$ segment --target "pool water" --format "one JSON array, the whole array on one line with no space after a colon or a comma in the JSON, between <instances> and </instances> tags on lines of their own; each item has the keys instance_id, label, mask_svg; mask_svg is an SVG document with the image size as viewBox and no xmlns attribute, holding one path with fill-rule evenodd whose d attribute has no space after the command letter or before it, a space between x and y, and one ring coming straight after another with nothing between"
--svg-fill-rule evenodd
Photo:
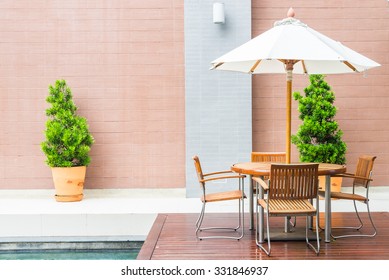
<instances>
[{"instance_id":1,"label":"pool water","mask_svg":"<svg viewBox=\"0 0 389 280\"><path fill-rule=\"evenodd\" d=\"M139 252L142 246L143 242L135 241L128 241L126 242L61 242L43 243L35 242L25 243L21 242L8 245L7 249L0 249L0 260L132 260L136 259Z\"/></svg>"}]
</instances>

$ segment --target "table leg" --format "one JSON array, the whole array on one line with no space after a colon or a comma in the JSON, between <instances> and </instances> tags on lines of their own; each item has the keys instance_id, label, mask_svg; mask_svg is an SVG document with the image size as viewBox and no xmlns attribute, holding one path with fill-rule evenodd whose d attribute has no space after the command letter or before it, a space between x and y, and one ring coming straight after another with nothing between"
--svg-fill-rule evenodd
<instances>
[{"instance_id":1,"label":"table leg","mask_svg":"<svg viewBox=\"0 0 389 280\"><path fill-rule=\"evenodd\" d=\"M325 184L325 242L327 242L327 243L331 241L331 194L330 196L331 189L331 177L330 175L326 175Z\"/></svg>"},{"instance_id":2,"label":"table leg","mask_svg":"<svg viewBox=\"0 0 389 280\"><path fill-rule=\"evenodd\" d=\"M291 223L290 225L291 216L287 216L286 218L285 216L284 223L284 232L286 233L291 232Z\"/></svg>"},{"instance_id":3,"label":"table leg","mask_svg":"<svg viewBox=\"0 0 389 280\"><path fill-rule=\"evenodd\" d=\"M264 210L262 207L258 207L257 203L256 201L256 205L258 213L257 222L258 224L257 229L258 227L258 232L255 234L258 234L258 242L260 243L264 243ZM258 187L260 188L257 188L258 194L258 198L263 198L264 196L264 191L262 187Z\"/></svg>"},{"instance_id":4,"label":"table leg","mask_svg":"<svg viewBox=\"0 0 389 280\"><path fill-rule=\"evenodd\" d=\"M251 231L254 227L254 203L253 184L252 177L250 174L249 178L250 182L249 183L249 197L250 195L249 202L249 209L250 219L249 228Z\"/></svg>"},{"instance_id":5,"label":"table leg","mask_svg":"<svg viewBox=\"0 0 389 280\"><path fill-rule=\"evenodd\" d=\"M309 216L308 219L308 228L312 230L313 228L313 216ZM310 199L310 203L313 205L314 205L313 203L313 199Z\"/></svg>"}]
</instances>

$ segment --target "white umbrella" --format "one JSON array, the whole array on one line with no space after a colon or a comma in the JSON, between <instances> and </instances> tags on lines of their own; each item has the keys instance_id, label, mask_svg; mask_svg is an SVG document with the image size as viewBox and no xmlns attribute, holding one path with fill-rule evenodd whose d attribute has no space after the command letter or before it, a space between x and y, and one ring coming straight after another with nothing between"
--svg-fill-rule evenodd
<instances>
[{"instance_id":1,"label":"white umbrella","mask_svg":"<svg viewBox=\"0 0 389 280\"><path fill-rule=\"evenodd\" d=\"M287 73L287 106L286 129L286 162L290 164L291 110L292 73L307 74L331 74L361 72L381 65L364 56L318 32L312 29L300 21L294 18L294 12L291 7L288 12L288 18L275 22L274 27L215 60L211 62L213 69L235 71L253 74L270 73Z\"/></svg>"}]
</instances>

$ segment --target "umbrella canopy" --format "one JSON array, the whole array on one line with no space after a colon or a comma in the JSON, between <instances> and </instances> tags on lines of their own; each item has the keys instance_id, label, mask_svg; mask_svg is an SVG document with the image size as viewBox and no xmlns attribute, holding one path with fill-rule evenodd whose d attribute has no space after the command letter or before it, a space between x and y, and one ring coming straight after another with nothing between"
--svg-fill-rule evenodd
<instances>
[{"instance_id":1,"label":"umbrella canopy","mask_svg":"<svg viewBox=\"0 0 389 280\"><path fill-rule=\"evenodd\" d=\"M288 12L288 17L280 21L275 22L274 27L242 45L211 62L211 69L243 72L251 74L272 73L287 73L287 87L286 91L287 95L286 142L286 163L290 162L291 111L292 73L305 74L332 74L362 72L374 67L381 66L378 63L358 53L338 42L314 30L295 18L292 7Z\"/></svg>"}]
</instances>

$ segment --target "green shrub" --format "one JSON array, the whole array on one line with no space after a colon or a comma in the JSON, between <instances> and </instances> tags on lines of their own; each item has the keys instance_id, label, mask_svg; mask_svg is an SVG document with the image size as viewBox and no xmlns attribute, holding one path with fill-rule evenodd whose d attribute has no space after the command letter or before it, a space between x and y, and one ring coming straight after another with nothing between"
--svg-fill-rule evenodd
<instances>
[{"instance_id":1,"label":"green shrub","mask_svg":"<svg viewBox=\"0 0 389 280\"><path fill-rule=\"evenodd\" d=\"M303 122L300 126L296 135L292 135L292 143L295 144L300 153L300 161L305 162L318 162L340 164L345 164L346 143L341 140L343 133L339 128L338 124L334 119L337 109L333 104L335 96L330 87L325 81L323 75L310 75L310 85L304 89L305 98L298 92L293 93L293 98L299 102L298 109L300 113L299 117Z\"/></svg>"},{"instance_id":2,"label":"green shrub","mask_svg":"<svg viewBox=\"0 0 389 280\"><path fill-rule=\"evenodd\" d=\"M91 160L89 153L94 140L89 131L86 119L76 114L77 108L73 102L71 90L64 80L57 80L54 86L49 85L49 94L46 100L52 106L45 111L48 118L46 125L45 135L46 139L41 145L42 150L46 156L46 162L49 167L63 167L88 166Z\"/></svg>"}]
</instances>

